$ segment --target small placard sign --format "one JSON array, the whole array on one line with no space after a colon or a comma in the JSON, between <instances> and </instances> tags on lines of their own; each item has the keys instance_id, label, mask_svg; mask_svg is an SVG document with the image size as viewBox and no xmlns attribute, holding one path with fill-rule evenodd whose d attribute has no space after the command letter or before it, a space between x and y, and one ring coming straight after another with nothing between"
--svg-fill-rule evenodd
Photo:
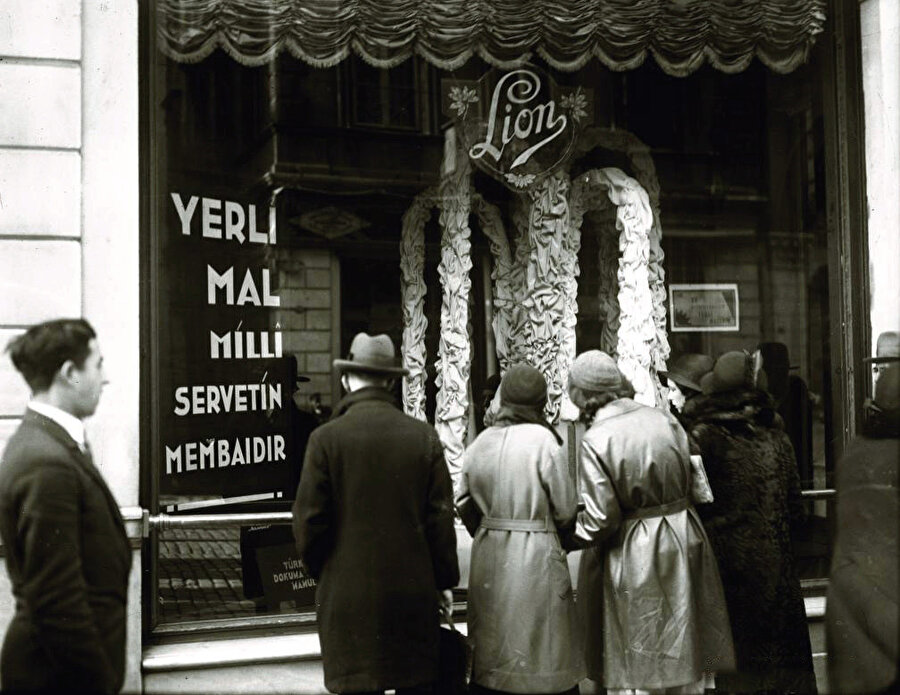
<instances>
[{"instance_id":1,"label":"small placard sign","mask_svg":"<svg viewBox=\"0 0 900 695\"><path fill-rule=\"evenodd\" d=\"M738 331L740 326L738 290L737 284L674 284L669 286L669 302L672 332L715 332Z\"/></svg>"},{"instance_id":2,"label":"small placard sign","mask_svg":"<svg viewBox=\"0 0 900 695\"><path fill-rule=\"evenodd\" d=\"M296 547L292 543L257 548L256 556L264 594L267 604L276 605L282 601L294 601L298 609L315 607L316 582L303 569Z\"/></svg>"}]
</instances>

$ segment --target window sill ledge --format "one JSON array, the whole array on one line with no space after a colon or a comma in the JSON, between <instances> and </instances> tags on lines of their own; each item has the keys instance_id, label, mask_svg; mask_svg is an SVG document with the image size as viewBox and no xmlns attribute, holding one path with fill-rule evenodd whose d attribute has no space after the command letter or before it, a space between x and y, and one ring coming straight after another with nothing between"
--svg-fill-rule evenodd
<instances>
[{"instance_id":1,"label":"window sill ledge","mask_svg":"<svg viewBox=\"0 0 900 695\"><path fill-rule=\"evenodd\" d=\"M146 647L143 652L142 667L145 674L227 667L244 667L263 664L288 663L319 660L321 656L320 645L317 633L313 632L249 637L163 644ZM824 595L804 598L808 622L819 622L824 619L826 602ZM467 624L460 622L455 625L464 635L467 631Z\"/></svg>"},{"instance_id":2,"label":"window sill ledge","mask_svg":"<svg viewBox=\"0 0 900 695\"><path fill-rule=\"evenodd\" d=\"M155 673L210 668L244 666L301 661L317 660L321 658L319 636L313 632L271 636L262 636L149 646L143 650L142 669L144 673Z\"/></svg>"}]
</instances>

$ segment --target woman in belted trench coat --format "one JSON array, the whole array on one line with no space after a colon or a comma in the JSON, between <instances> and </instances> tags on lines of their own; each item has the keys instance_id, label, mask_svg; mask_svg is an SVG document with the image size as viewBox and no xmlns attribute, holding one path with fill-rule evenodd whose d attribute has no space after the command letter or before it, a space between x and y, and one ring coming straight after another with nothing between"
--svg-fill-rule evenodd
<instances>
[{"instance_id":1,"label":"woman in belted trench coat","mask_svg":"<svg viewBox=\"0 0 900 695\"><path fill-rule=\"evenodd\" d=\"M577 514L575 542L586 547L580 564L578 608L585 625L585 647L589 678L602 682L609 692L700 693L712 685L711 673L734 667L733 644L721 581L712 549L701 522L689 498L692 478L687 435L672 415L665 410L644 406L632 400L633 390L608 354L594 350L579 355L570 372L569 393L589 427L582 440L579 463L579 497L585 508Z\"/></svg>"},{"instance_id":2,"label":"woman in belted trench coat","mask_svg":"<svg viewBox=\"0 0 900 695\"><path fill-rule=\"evenodd\" d=\"M556 529L570 527L576 514L575 487L567 469L566 454L557 436L542 417L548 387L540 371L525 365L515 365L506 372L500 385L500 406L492 425L478 436L466 453L456 499L458 511L473 538L468 596L468 630L474 653L472 692L549 693L570 692L583 677L582 654L578 639L573 592L565 553L561 548Z\"/></svg>"}]
</instances>

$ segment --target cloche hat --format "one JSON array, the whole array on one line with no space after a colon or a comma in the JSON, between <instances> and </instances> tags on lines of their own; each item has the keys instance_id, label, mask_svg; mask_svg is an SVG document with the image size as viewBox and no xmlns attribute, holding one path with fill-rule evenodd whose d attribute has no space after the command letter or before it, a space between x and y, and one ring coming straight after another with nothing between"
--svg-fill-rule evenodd
<instances>
[{"instance_id":1,"label":"cloche hat","mask_svg":"<svg viewBox=\"0 0 900 695\"><path fill-rule=\"evenodd\" d=\"M731 351L725 353L717 359L712 371L701 378L700 385L704 394L719 393L744 388L766 388L766 382L765 373L762 369L762 359L761 354L758 350L752 353L745 351Z\"/></svg>"},{"instance_id":2,"label":"cloche hat","mask_svg":"<svg viewBox=\"0 0 900 695\"><path fill-rule=\"evenodd\" d=\"M337 359L333 361L334 368L340 371L352 371L368 373L399 376L409 374L408 370L397 364L394 346L389 336L385 334L371 336L364 332L360 332L353 339L347 359Z\"/></svg>"},{"instance_id":3,"label":"cloche hat","mask_svg":"<svg viewBox=\"0 0 900 695\"><path fill-rule=\"evenodd\" d=\"M595 392L610 391L617 391L624 385L625 380L614 359L605 352L598 350L589 350L578 355L572 365L569 375L569 384L585 391Z\"/></svg>"},{"instance_id":4,"label":"cloche hat","mask_svg":"<svg viewBox=\"0 0 900 695\"><path fill-rule=\"evenodd\" d=\"M515 364L508 369L502 378L500 386L500 402L504 405L544 406L547 396L547 383L545 378L539 370L529 364Z\"/></svg>"}]
</instances>

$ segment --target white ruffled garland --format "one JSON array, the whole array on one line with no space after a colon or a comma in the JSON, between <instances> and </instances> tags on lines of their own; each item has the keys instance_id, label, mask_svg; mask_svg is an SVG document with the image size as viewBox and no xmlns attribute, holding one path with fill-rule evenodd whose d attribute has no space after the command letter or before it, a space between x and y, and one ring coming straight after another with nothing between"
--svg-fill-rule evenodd
<instances>
[{"instance_id":1,"label":"white ruffled garland","mask_svg":"<svg viewBox=\"0 0 900 695\"><path fill-rule=\"evenodd\" d=\"M427 287L424 278L425 247L424 242L424 227L431 215L435 202L435 189L429 189L416 197L410 207L403 216L400 249L401 291L403 329L401 349L402 364L410 373L402 378L402 395L404 411L411 416L424 421L426 400L426 355L425 336L428 324L424 309L424 303Z\"/></svg>"},{"instance_id":2,"label":"white ruffled garland","mask_svg":"<svg viewBox=\"0 0 900 695\"><path fill-rule=\"evenodd\" d=\"M578 256L581 245L581 221L575 224L573 220L574 215L572 202L574 195L570 191L569 202L569 223L563 231L562 257L560 265L563 281L563 311L559 335L559 349L557 359L557 368L561 394L558 417L573 421L577 416L577 409L569 398L567 388L569 371L577 353L577 337L576 333L578 306L578 279L580 275ZM583 215L583 208L578 214Z\"/></svg>"},{"instance_id":3,"label":"white ruffled garland","mask_svg":"<svg viewBox=\"0 0 900 695\"><path fill-rule=\"evenodd\" d=\"M455 168L446 167L440 182L440 225L442 230L441 251L438 273L442 289L441 320L436 377L437 393L435 427L444 446L446 460L454 486L462 467L469 406L468 390L470 371L471 349L468 333L471 256L469 217L471 209L471 170L468 158L462 151L456 151Z\"/></svg>"},{"instance_id":4,"label":"white ruffled garland","mask_svg":"<svg viewBox=\"0 0 900 695\"><path fill-rule=\"evenodd\" d=\"M512 219L515 232L515 254L510 279L514 292L515 303L513 309L513 315L508 347L509 363L514 364L526 361L527 349L526 327L528 322L528 316L523 303L529 292L526 273L528 261L531 254L529 200L523 195L519 195L514 198L512 209Z\"/></svg>"},{"instance_id":5,"label":"white ruffled garland","mask_svg":"<svg viewBox=\"0 0 900 695\"><path fill-rule=\"evenodd\" d=\"M668 391L656 374L666 369L666 363L671 351L667 335L667 291L665 285L664 254L661 244L662 234L659 197L660 189L655 167L649 147L634 135L626 130L611 128L589 128L582 133L578 145L578 157L598 147L613 151L625 153L628 157L635 178L648 194L653 217L653 223L650 235L649 280L653 303L653 319L657 330L652 353L653 373L658 395L657 400L658 404L666 404Z\"/></svg>"},{"instance_id":6,"label":"white ruffled garland","mask_svg":"<svg viewBox=\"0 0 900 695\"><path fill-rule=\"evenodd\" d=\"M543 179L540 186L531 192L532 206L529 222L530 253L526 272L527 294L521 303L527 317L525 329L526 339L526 361L541 371L547 380L548 388L546 414L548 421L555 423L558 419L563 388L560 372L561 329L565 313L566 281L563 268L565 238L569 235L569 209L568 198L570 183L568 176L562 171Z\"/></svg>"},{"instance_id":7,"label":"white ruffled garland","mask_svg":"<svg viewBox=\"0 0 900 695\"><path fill-rule=\"evenodd\" d=\"M509 343L514 317L515 296L513 280L513 263L508 240L499 209L494 205L489 203L479 194L473 193L471 197L473 210L477 216L483 234L488 238L494 263L491 274L492 286L493 317L492 324L495 346L495 352L502 375L508 367L510 350Z\"/></svg>"},{"instance_id":8,"label":"white ruffled garland","mask_svg":"<svg viewBox=\"0 0 900 695\"><path fill-rule=\"evenodd\" d=\"M634 386L637 400L648 405L660 405L655 373L651 368L656 362L658 346L649 271L650 239L653 217L647 192L637 182L615 168L591 171L578 177L572 196L579 200L577 207L585 209L584 197L597 187L605 189L609 199L616 208L616 228L619 232L618 243L619 258L617 271L619 322L615 351L619 367ZM601 296L601 306L605 305L607 315L603 317L609 325L610 297ZM580 225L583 218L583 213L573 220ZM601 288L610 283L601 281ZM606 247L601 242L601 252ZM606 258L613 256L606 252Z\"/></svg>"},{"instance_id":9,"label":"white ruffled garland","mask_svg":"<svg viewBox=\"0 0 900 695\"><path fill-rule=\"evenodd\" d=\"M442 283L441 334L437 372L438 400L435 425L445 449L448 465L454 477L461 463L468 418L468 387L470 356L467 327L471 264L468 219L469 209L476 213L483 232L490 242L494 263L492 272L494 312L493 326L501 374L509 364L507 338L511 333L515 303L512 257L499 209L471 191L470 168L465 164L461 169L443 176L439 198L432 188L417 196L403 218L400 248L401 290L404 327L401 353L403 365L411 372L403 380L403 405L405 413L425 421L426 387L426 355L425 338L427 322L424 311L424 300L427 289L424 279L424 228L434 207L439 208L442 231L442 254L438 271Z\"/></svg>"}]
</instances>

